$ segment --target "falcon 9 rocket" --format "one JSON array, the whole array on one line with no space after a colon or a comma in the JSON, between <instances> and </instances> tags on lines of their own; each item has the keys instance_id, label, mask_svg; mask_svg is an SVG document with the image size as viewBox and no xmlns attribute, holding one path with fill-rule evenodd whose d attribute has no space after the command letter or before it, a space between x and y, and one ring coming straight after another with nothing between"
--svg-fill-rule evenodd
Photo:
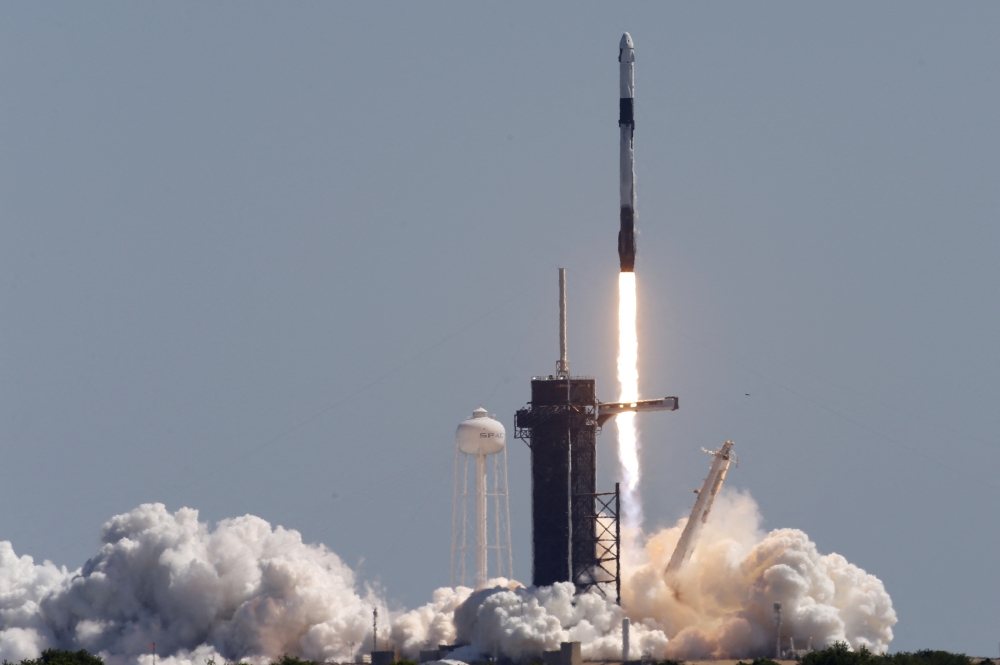
<instances>
[{"instance_id":1,"label":"falcon 9 rocket","mask_svg":"<svg viewBox=\"0 0 1000 665\"><path fill-rule=\"evenodd\" d=\"M633 146L634 120L634 47L631 36L626 31L621 38L619 55L620 71L620 105L619 109L620 145L620 230L618 238L618 249L621 272L634 272L636 249L635 226L635 179Z\"/></svg>"}]
</instances>

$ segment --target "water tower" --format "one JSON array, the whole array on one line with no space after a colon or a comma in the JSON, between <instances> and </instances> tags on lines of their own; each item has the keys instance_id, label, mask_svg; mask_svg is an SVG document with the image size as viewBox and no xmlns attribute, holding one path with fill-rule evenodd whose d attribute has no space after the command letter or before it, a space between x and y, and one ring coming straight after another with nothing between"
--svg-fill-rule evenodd
<instances>
[{"instance_id":1,"label":"water tower","mask_svg":"<svg viewBox=\"0 0 1000 665\"><path fill-rule=\"evenodd\" d=\"M480 407L473 412L472 417L459 425L456 434L455 487L453 510L453 524L451 585L466 584L467 563L470 546L469 522L470 502L474 512L475 585L477 589L485 587L489 577L513 577L510 532L505 431L502 424L488 415L486 410ZM469 480L470 466L474 474L474 493L469 492Z\"/></svg>"}]
</instances>

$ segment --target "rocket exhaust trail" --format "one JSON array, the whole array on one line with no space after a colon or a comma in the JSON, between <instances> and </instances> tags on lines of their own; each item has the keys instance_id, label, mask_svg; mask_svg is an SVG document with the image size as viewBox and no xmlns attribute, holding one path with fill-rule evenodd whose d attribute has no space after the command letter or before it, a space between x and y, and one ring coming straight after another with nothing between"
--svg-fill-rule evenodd
<instances>
[{"instance_id":1,"label":"rocket exhaust trail","mask_svg":"<svg viewBox=\"0 0 1000 665\"><path fill-rule=\"evenodd\" d=\"M634 272L619 272L619 355L617 365L621 402L636 402L638 398L638 347L636 325L636 281ZM638 529L642 521L641 506L638 494L639 473L638 442L635 411L617 414L615 422L618 436L618 452L622 473L624 513L624 524L630 532Z\"/></svg>"},{"instance_id":2,"label":"rocket exhaust trail","mask_svg":"<svg viewBox=\"0 0 1000 665\"><path fill-rule=\"evenodd\" d=\"M618 248L620 262L619 289L619 342L618 373L621 402L635 402L638 398L638 345L636 327L637 304L634 268L636 247L634 222L635 218L635 199L633 145L634 115L634 47L630 34L626 33L621 38L619 55L620 71L620 184L621 212ZM639 475L638 442L635 413L623 413L616 416L619 451L623 485L624 521L627 537L639 528L642 518L638 490Z\"/></svg>"}]
</instances>

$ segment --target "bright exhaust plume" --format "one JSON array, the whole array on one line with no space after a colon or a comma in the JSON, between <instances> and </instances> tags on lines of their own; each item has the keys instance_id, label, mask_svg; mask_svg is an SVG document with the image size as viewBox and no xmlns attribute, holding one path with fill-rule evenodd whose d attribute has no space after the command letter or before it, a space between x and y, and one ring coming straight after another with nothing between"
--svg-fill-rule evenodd
<instances>
[{"instance_id":1,"label":"bright exhaust plume","mask_svg":"<svg viewBox=\"0 0 1000 665\"><path fill-rule=\"evenodd\" d=\"M638 400L638 344L636 324L637 309L636 281L634 272L620 272L619 277L619 353L617 365L618 378L620 386L619 401L630 402ZM635 413L622 413L615 417L618 439L618 451L623 483L622 499L624 506L624 525L629 532L633 532L641 527L642 517L641 504L638 492L640 473L638 454L638 436Z\"/></svg>"}]
</instances>

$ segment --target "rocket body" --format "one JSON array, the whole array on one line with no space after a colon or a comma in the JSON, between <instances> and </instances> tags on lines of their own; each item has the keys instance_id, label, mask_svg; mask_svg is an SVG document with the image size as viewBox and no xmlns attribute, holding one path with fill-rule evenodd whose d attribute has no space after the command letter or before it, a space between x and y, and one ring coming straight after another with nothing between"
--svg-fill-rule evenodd
<instances>
[{"instance_id":1,"label":"rocket body","mask_svg":"<svg viewBox=\"0 0 1000 665\"><path fill-rule=\"evenodd\" d=\"M620 112L619 117L620 139L620 228L618 240L618 249L621 272L633 272L636 253L635 223L636 213L635 178L633 145L634 123L634 46L629 33L624 33L621 39L619 56L620 70Z\"/></svg>"}]
</instances>

